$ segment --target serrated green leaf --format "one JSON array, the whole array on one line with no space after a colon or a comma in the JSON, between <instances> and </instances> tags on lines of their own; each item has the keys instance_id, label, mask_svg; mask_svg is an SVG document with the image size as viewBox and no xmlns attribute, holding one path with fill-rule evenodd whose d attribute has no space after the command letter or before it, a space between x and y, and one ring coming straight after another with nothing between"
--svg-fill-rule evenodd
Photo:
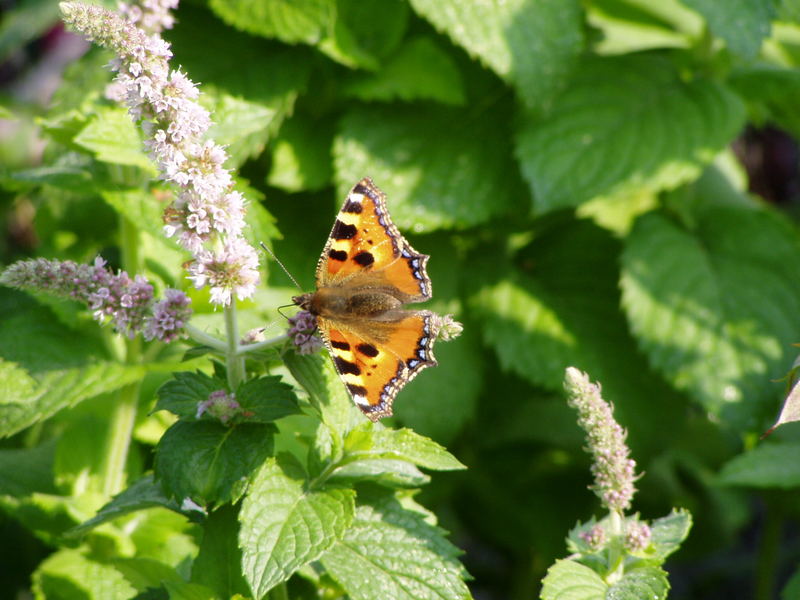
<instances>
[{"instance_id":1,"label":"serrated green leaf","mask_svg":"<svg viewBox=\"0 0 800 600\"><path fill-rule=\"evenodd\" d=\"M386 194L393 221L401 228L421 232L437 229L472 226L509 211L522 190L519 180L515 178L506 123L492 119L471 120L465 111L430 108L426 110L399 108L390 110L361 108L350 112L342 119L339 133L334 143L334 158L339 196L343 198L352 186L364 176L369 175Z\"/></svg>"},{"instance_id":2,"label":"serrated green leaf","mask_svg":"<svg viewBox=\"0 0 800 600\"><path fill-rule=\"evenodd\" d=\"M708 210L696 208L691 228L684 227L660 214L648 214L636 224L622 257L623 304L634 333L653 366L665 374L678 388L689 390L708 411L740 426L754 425L754 419L763 417L779 391L770 378L787 371L790 365L789 346L800 337L794 316L800 311L800 244L788 223L766 209L716 206Z\"/></svg>"},{"instance_id":3,"label":"serrated green leaf","mask_svg":"<svg viewBox=\"0 0 800 600\"><path fill-rule=\"evenodd\" d=\"M280 377L272 376L249 380L240 386L236 393L236 399L245 413L246 422L259 423L269 423L292 414L297 414L301 412L297 404L297 399L290 385L282 382Z\"/></svg>"},{"instance_id":4,"label":"serrated green leaf","mask_svg":"<svg viewBox=\"0 0 800 600\"><path fill-rule=\"evenodd\" d=\"M656 555L661 561L677 550L682 542L686 539L692 526L692 518L691 513L684 509L674 509L671 513L665 517L660 518L653 521L650 526L651 532L651 543L655 549Z\"/></svg>"},{"instance_id":5,"label":"serrated green leaf","mask_svg":"<svg viewBox=\"0 0 800 600\"><path fill-rule=\"evenodd\" d=\"M180 506L173 500L167 498L161 487L154 482L152 473L141 478L116 496L98 511L94 517L75 527L68 532L68 536L80 536L97 526L130 513L156 507L163 507L176 512L181 512Z\"/></svg>"},{"instance_id":6,"label":"serrated green leaf","mask_svg":"<svg viewBox=\"0 0 800 600\"><path fill-rule=\"evenodd\" d=\"M716 35L724 39L731 51L747 58L752 58L757 54L764 39L770 35L771 21L776 15L775 4L774 0L728 0L724 2L717 2L713 0L682 0L686 5L698 11L708 22L710 30Z\"/></svg>"},{"instance_id":7,"label":"serrated green leaf","mask_svg":"<svg viewBox=\"0 0 800 600\"><path fill-rule=\"evenodd\" d=\"M287 454L278 458L269 460L258 473L243 503L239 519L241 524L239 543L242 550L243 571L255 598L260 598L276 585L285 580L300 567L316 559L341 538L353 518L355 492L347 489L326 489L310 491L306 488L306 479L301 467Z\"/></svg>"},{"instance_id":8,"label":"serrated green leaf","mask_svg":"<svg viewBox=\"0 0 800 600\"><path fill-rule=\"evenodd\" d=\"M760 488L792 489L800 486L800 465L796 459L800 450L800 443L792 442L772 443L768 442L760 445L733 458L724 465L719 474L719 482L726 485Z\"/></svg>"},{"instance_id":9,"label":"serrated green leaf","mask_svg":"<svg viewBox=\"0 0 800 600\"><path fill-rule=\"evenodd\" d=\"M230 506L223 506L211 513L204 523L202 542L197 556L192 565L192 583L202 584L215 592L219 598L230 598L235 594L247 595L248 591L247 584L239 568L231 568L242 564L242 553L237 543L239 527L237 519L237 510Z\"/></svg>"},{"instance_id":10,"label":"serrated green leaf","mask_svg":"<svg viewBox=\"0 0 800 600\"><path fill-rule=\"evenodd\" d=\"M23 182L36 185L49 185L74 192L88 192L93 191L92 174L87 165L53 165L15 171L9 175L12 182ZM90 160L87 156L86 160Z\"/></svg>"},{"instance_id":11,"label":"serrated green leaf","mask_svg":"<svg viewBox=\"0 0 800 600\"><path fill-rule=\"evenodd\" d=\"M456 557L459 551L446 540L441 529L426 522L423 514L404 508L390 493L365 490L359 492L359 502L353 522L339 542L321 558L321 562L331 576L341 585L352 600L462 600L472 598L463 580L466 574Z\"/></svg>"},{"instance_id":12,"label":"serrated green leaf","mask_svg":"<svg viewBox=\"0 0 800 600\"><path fill-rule=\"evenodd\" d=\"M444 448L432 440L420 435L409 429L392 429L378 428L370 423L361 426L350 432L345 440L345 462L351 461L370 460L378 458L389 458L409 462L422 467L434 470L452 470L465 469L466 467Z\"/></svg>"},{"instance_id":13,"label":"serrated green leaf","mask_svg":"<svg viewBox=\"0 0 800 600\"><path fill-rule=\"evenodd\" d=\"M418 488L430 482L430 477L408 461L388 458L366 458L345 464L333 471L326 481L339 485L346 484L353 484L366 481L371 481L388 487L411 488Z\"/></svg>"},{"instance_id":14,"label":"serrated green leaf","mask_svg":"<svg viewBox=\"0 0 800 600\"><path fill-rule=\"evenodd\" d=\"M146 367L139 365L124 365L116 363L97 363L78 368L49 371L39 374L33 379L18 367L10 363L0 361L0 389L5 388L10 392L0 397L0 437L9 436L35 423L51 416L60 410L101 394L113 391L141 379L146 374Z\"/></svg>"},{"instance_id":15,"label":"serrated green leaf","mask_svg":"<svg viewBox=\"0 0 800 600\"><path fill-rule=\"evenodd\" d=\"M720 150L730 143L744 125L744 108L738 97L716 82L699 78L687 83L681 80L675 67L668 61L647 55L584 61L569 89L551 112L542 118L528 118L519 131L517 139L517 154L524 176L530 184L538 211L548 211L569 206L577 206L597 197L621 198L671 189L697 178Z\"/></svg>"},{"instance_id":16,"label":"serrated green leaf","mask_svg":"<svg viewBox=\"0 0 800 600\"><path fill-rule=\"evenodd\" d=\"M548 103L565 82L583 45L582 16L579 2L571 0L557 2L542 0L535 2L524 0L503 1L495 0L479 3L456 0L411 0L412 7L438 29L443 30L456 42L502 77L514 85L518 93L529 105L541 107Z\"/></svg>"},{"instance_id":17,"label":"serrated green leaf","mask_svg":"<svg viewBox=\"0 0 800 600\"><path fill-rule=\"evenodd\" d=\"M184 371L173 374L173 378L165 382L157 391L158 399L153 411L168 410L180 418L188 420L197 420L198 403L208 400L210 393L221 390L228 390L225 382L200 372L192 372Z\"/></svg>"},{"instance_id":18,"label":"serrated green leaf","mask_svg":"<svg viewBox=\"0 0 800 600\"><path fill-rule=\"evenodd\" d=\"M397 99L405 101L422 100L431 100L452 105L463 105L466 100L461 74L451 56L441 48L432 37L416 37L406 42L395 54L390 57L379 71L368 76L360 74L344 84L343 90L347 95L367 101L389 101Z\"/></svg>"},{"instance_id":19,"label":"serrated green leaf","mask_svg":"<svg viewBox=\"0 0 800 600\"><path fill-rule=\"evenodd\" d=\"M57 598L61 600L100 600L129 600L137 595L136 589L126 580L122 574L111 565L101 563L90 559L77 550L59 550L43 561L33 575L33 589L38 598Z\"/></svg>"},{"instance_id":20,"label":"serrated green leaf","mask_svg":"<svg viewBox=\"0 0 800 600\"><path fill-rule=\"evenodd\" d=\"M151 175L156 175L156 168L144 152L142 140L139 132L135 127L125 109L114 107L100 107L95 115L74 139L75 144L91 152L100 161L112 164L136 166L142 169Z\"/></svg>"},{"instance_id":21,"label":"serrated green leaf","mask_svg":"<svg viewBox=\"0 0 800 600\"><path fill-rule=\"evenodd\" d=\"M800 72L795 69L787 69L764 65L740 67L729 76L729 83L742 97L748 106L751 119L758 125L765 125L769 123L775 123L788 130L796 136L800 136L800 117L794 109L800 101Z\"/></svg>"},{"instance_id":22,"label":"serrated green leaf","mask_svg":"<svg viewBox=\"0 0 800 600\"><path fill-rule=\"evenodd\" d=\"M652 600L666 600L670 586L666 574L662 569L655 567L642 567L626 573L620 580L611 585L605 596L605 600L641 600L645 598Z\"/></svg>"},{"instance_id":23,"label":"serrated green leaf","mask_svg":"<svg viewBox=\"0 0 800 600\"><path fill-rule=\"evenodd\" d=\"M274 429L271 425L245 423L230 427L212 421L187 422L179 421L167 430L156 448L155 465L156 478L161 482L170 496L180 500L188 497L198 504L213 506L238 501L251 475L272 451L272 436Z\"/></svg>"},{"instance_id":24,"label":"serrated green leaf","mask_svg":"<svg viewBox=\"0 0 800 600\"><path fill-rule=\"evenodd\" d=\"M225 23L252 34L270 38L275 38L288 43L304 42L313 43L319 41L326 32L335 13L335 3L331 0L213 0L209 3L211 8Z\"/></svg>"},{"instance_id":25,"label":"serrated green leaf","mask_svg":"<svg viewBox=\"0 0 800 600\"><path fill-rule=\"evenodd\" d=\"M557 560L549 569L542 583L541 600L606 600L607 586L600 575L585 565L569 560Z\"/></svg>"}]
</instances>

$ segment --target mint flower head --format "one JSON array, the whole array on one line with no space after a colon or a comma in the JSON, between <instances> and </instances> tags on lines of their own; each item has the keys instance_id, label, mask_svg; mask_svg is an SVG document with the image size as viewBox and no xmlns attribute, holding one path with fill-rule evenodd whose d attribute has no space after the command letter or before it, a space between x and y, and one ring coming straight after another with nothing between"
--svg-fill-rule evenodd
<instances>
[{"instance_id":1,"label":"mint flower head","mask_svg":"<svg viewBox=\"0 0 800 600\"><path fill-rule=\"evenodd\" d=\"M630 451L625 442L626 433L613 417L613 408L602 399L600 386L589 381L588 375L573 367L567 367L564 385L568 395L568 404L579 412L578 423L586 431L587 451L593 456L592 472L596 483L591 487L609 510L620 513L629 508L635 491L634 483L637 478L635 474L636 462L629 457Z\"/></svg>"},{"instance_id":2,"label":"mint flower head","mask_svg":"<svg viewBox=\"0 0 800 600\"><path fill-rule=\"evenodd\" d=\"M290 338L296 347L296 351L300 354L311 354L317 352L322 346L322 341L318 335L316 335L317 327L316 319L309 311L301 311L287 320L291 326L288 332Z\"/></svg>"},{"instance_id":3,"label":"mint flower head","mask_svg":"<svg viewBox=\"0 0 800 600\"><path fill-rule=\"evenodd\" d=\"M176 238L179 244L195 256L189 275L197 288L210 287L212 303L228 306L234 294L241 299L252 296L259 281L258 254L243 238L245 199L235 190L232 174L222 166L228 157L224 148L204 137L212 122L209 113L196 102L199 94L195 84L180 70L170 70L169 61L172 56L169 44L154 33L150 35L123 17L99 7L70 2L60 5L66 23L91 40L114 51L117 56L110 66L118 73L114 81L113 96L127 106L131 118L140 123L147 139L145 144L163 179L177 187L177 194L164 213L164 235ZM170 0L148 3L153 14L172 5Z\"/></svg>"},{"instance_id":4,"label":"mint flower head","mask_svg":"<svg viewBox=\"0 0 800 600\"><path fill-rule=\"evenodd\" d=\"M166 289L164 301L154 302L153 286L142 276L138 275L132 280L124 270L113 275L101 257L97 257L92 266L68 261L49 260L43 258L20 261L7 268L0 276L0 283L20 289L49 292L54 295L82 302L94 311L94 318L101 322L111 322L115 330L132 338L138 333L142 333L146 339L168 342L184 335L183 328L191 313L189 298L180 290Z\"/></svg>"}]
</instances>

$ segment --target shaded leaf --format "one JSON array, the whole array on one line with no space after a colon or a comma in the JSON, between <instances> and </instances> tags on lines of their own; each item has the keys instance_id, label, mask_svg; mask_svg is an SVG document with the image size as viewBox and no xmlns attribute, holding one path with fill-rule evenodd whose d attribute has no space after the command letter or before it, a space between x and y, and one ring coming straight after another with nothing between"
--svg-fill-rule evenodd
<instances>
[{"instance_id":1,"label":"shaded leaf","mask_svg":"<svg viewBox=\"0 0 800 600\"><path fill-rule=\"evenodd\" d=\"M770 378L786 372L791 363L789 346L800 337L800 327L794 325L800 306L800 245L795 232L779 216L764 209L722 206L704 210L695 204L694 223L687 228L659 214L650 214L639 220L629 238L623 257L623 303L633 331L651 363L679 388L689 390L705 409L740 426L754 426L754 420L762 418L779 390Z\"/></svg>"},{"instance_id":2,"label":"shaded leaf","mask_svg":"<svg viewBox=\"0 0 800 600\"><path fill-rule=\"evenodd\" d=\"M120 165L127 165L139 167L151 175L156 175L156 168L145 153L141 137L125 108L115 107L99 107L95 115L74 139L75 144L92 152L97 159L103 162Z\"/></svg>"},{"instance_id":3,"label":"shaded leaf","mask_svg":"<svg viewBox=\"0 0 800 600\"><path fill-rule=\"evenodd\" d=\"M33 589L36 594L45 598L58 598L62 600L84 600L88 599L121 600L128 600L136 596L136 590L114 566L92 560L76 550L62 549L51 555L41 563L33 575Z\"/></svg>"},{"instance_id":4,"label":"shaded leaf","mask_svg":"<svg viewBox=\"0 0 800 600\"><path fill-rule=\"evenodd\" d=\"M712 32L723 39L730 50L747 58L753 57L757 54L764 39L769 37L772 19L776 16L775 4L774 0L729 0L725 2L717 2L713 0L682 0L686 5L693 8L705 17Z\"/></svg>"},{"instance_id":5,"label":"shaded leaf","mask_svg":"<svg viewBox=\"0 0 800 600\"><path fill-rule=\"evenodd\" d=\"M474 2L462 2L458 0L411 0L412 7L438 29L443 31L472 55L477 57L499 75L514 85L521 98L531 106L545 106L565 82L582 47L583 39L580 3L574 0L555 2L544 0L533 2L525 0Z\"/></svg>"},{"instance_id":6,"label":"shaded leaf","mask_svg":"<svg viewBox=\"0 0 800 600\"><path fill-rule=\"evenodd\" d=\"M800 463L796 460L800 450L800 442L788 442L774 443L764 443L733 458L724 465L720 471L719 476L720 483L727 485L760 488L792 489L800 486Z\"/></svg>"},{"instance_id":7,"label":"shaded leaf","mask_svg":"<svg viewBox=\"0 0 800 600\"><path fill-rule=\"evenodd\" d=\"M235 594L247 595L249 590L240 569L234 567L242 564L242 553L238 545L239 524L237 520L238 511L231 506L226 505L212 512L204 523L202 540L197 557L192 564L192 583L202 584L215 592L218 598L230 598Z\"/></svg>"},{"instance_id":8,"label":"shaded leaf","mask_svg":"<svg viewBox=\"0 0 800 600\"><path fill-rule=\"evenodd\" d=\"M579 205L597 197L628 197L646 192L656 193L695 179L720 150L733 140L744 124L744 108L738 97L716 82L699 78L685 83L671 62L650 56L630 56L622 58L589 60L583 62L570 87L559 99L557 106L542 118L528 118L520 130L517 139L517 154L524 175L532 189L537 208L541 211Z\"/></svg>"}]
</instances>

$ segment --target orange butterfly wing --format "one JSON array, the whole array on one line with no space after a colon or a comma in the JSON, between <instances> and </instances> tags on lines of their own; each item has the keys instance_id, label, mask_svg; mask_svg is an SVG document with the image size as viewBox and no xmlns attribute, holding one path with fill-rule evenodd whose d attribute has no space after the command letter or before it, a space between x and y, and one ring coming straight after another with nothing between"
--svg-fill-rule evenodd
<instances>
[{"instance_id":1,"label":"orange butterfly wing","mask_svg":"<svg viewBox=\"0 0 800 600\"><path fill-rule=\"evenodd\" d=\"M339 374L358 407L373 421L392 414L392 402L401 388L424 368L437 365L432 352L440 317L429 311L401 311L402 304L427 300L431 297L431 283L425 269L428 257L415 251L393 224L386 208L385 195L366 177L353 187L337 217L319 262L316 273L317 291L294 299L296 303L317 316L317 324Z\"/></svg>"}]
</instances>

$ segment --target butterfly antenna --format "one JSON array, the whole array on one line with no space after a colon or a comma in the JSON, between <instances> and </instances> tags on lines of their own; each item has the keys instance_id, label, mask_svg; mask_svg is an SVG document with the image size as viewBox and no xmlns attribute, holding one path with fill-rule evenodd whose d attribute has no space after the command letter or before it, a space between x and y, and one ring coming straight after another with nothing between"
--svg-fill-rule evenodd
<instances>
[{"instance_id":1,"label":"butterfly antenna","mask_svg":"<svg viewBox=\"0 0 800 600\"><path fill-rule=\"evenodd\" d=\"M278 258L271 249L266 246L263 242L260 242L260 245L264 251L270 255L273 258L286 274L289 278L301 292L304 291L297 281Z\"/></svg>"}]
</instances>

